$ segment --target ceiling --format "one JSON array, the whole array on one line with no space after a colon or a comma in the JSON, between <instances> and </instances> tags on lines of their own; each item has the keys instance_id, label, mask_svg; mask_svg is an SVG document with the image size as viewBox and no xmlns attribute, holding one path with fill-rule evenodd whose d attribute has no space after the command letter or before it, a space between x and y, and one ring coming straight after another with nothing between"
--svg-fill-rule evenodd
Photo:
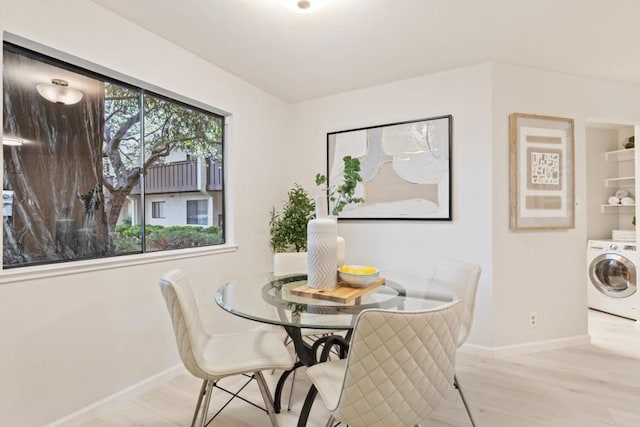
<instances>
[{"instance_id":1,"label":"ceiling","mask_svg":"<svg viewBox=\"0 0 640 427\"><path fill-rule=\"evenodd\" d=\"M284 0L91 0L96 3L170 41L287 102L296 102L472 64L494 61L605 79L640 83L640 35L637 19L640 14L640 1L632 0L324 0L325 6L314 13L304 14L294 13L284 5Z\"/></svg>"}]
</instances>

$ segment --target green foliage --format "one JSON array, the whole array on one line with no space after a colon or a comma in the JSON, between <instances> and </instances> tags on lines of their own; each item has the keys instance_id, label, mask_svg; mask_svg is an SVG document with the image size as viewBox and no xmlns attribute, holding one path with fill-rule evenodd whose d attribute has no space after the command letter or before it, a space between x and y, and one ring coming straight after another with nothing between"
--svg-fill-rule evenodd
<instances>
[{"instance_id":1,"label":"green foliage","mask_svg":"<svg viewBox=\"0 0 640 427\"><path fill-rule=\"evenodd\" d=\"M220 118L180 104L146 93L143 106L145 119L144 138L141 138L140 117L140 95L138 90L114 84L105 84L105 136L103 149L109 155L105 157L106 175L120 175L140 166L140 143L144 140L145 167L162 162L169 153L176 149L196 157L217 158L220 162L223 123Z\"/></svg>"},{"instance_id":2,"label":"green foliage","mask_svg":"<svg viewBox=\"0 0 640 427\"><path fill-rule=\"evenodd\" d=\"M360 173L361 169L360 160L347 155L343 159L344 163L343 178L343 182L338 186L327 187L328 180L326 176L318 173L315 179L316 185L323 186L329 200L333 206L331 214L337 216L348 204L356 204L365 202L363 197L355 197L355 191L358 182L363 182Z\"/></svg>"},{"instance_id":3,"label":"green foliage","mask_svg":"<svg viewBox=\"0 0 640 427\"><path fill-rule=\"evenodd\" d=\"M148 250L162 250L214 245L223 243L222 234L222 229L219 227L175 226L165 227L158 225L148 225L145 227L146 233L146 242ZM113 238L114 244L118 252L140 251L141 234L142 225L133 225L119 224L116 228Z\"/></svg>"},{"instance_id":4,"label":"green foliage","mask_svg":"<svg viewBox=\"0 0 640 427\"><path fill-rule=\"evenodd\" d=\"M147 235L146 241L148 250L162 250L204 246L213 245L222 243L222 237L220 228L215 232L199 227L188 227L173 226L159 230Z\"/></svg>"},{"instance_id":5,"label":"green foliage","mask_svg":"<svg viewBox=\"0 0 640 427\"><path fill-rule=\"evenodd\" d=\"M139 252L141 248L141 242L139 238L133 237L127 237L122 236L113 239L114 249L116 253L122 253Z\"/></svg>"},{"instance_id":6,"label":"green foliage","mask_svg":"<svg viewBox=\"0 0 640 427\"><path fill-rule=\"evenodd\" d=\"M307 242L307 222L314 217L315 204L309 197L307 192L298 184L294 184L288 193L288 201L284 206L281 214L276 211L275 206L271 212L271 216L269 224L270 228L270 244L274 252L296 252L305 251Z\"/></svg>"},{"instance_id":7,"label":"green foliage","mask_svg":"<svg viewBox=\"0 0 640 427\"><path fill-rule=\"evenodd\" d=\"M223 118L145 92L142 102L139 90L111 83L105 83L105 118L102 150L105 204L109 228L114 229L125 199L150 167L166 163L169 155L177 151L189 155L193 158L202 158L215 160L222 163L222 139L224 124ZM141 126L141 110L144 111L144 130Z\"/></svg>"}]
</instances>

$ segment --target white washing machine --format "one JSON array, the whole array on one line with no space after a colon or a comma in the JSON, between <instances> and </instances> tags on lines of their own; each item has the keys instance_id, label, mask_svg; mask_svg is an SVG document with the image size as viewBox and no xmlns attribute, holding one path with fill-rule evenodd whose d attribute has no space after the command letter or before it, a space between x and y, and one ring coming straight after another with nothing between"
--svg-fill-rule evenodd
<instances>
[{"instance_id":1,"label":"white washing machine","mask_svg":"<svg viewBox=\"0 0 640 427\"><path fill-rule=\"evenodd\" d=\"M640 292L637 292L636 277L636 242L626 242L603 240L589 240L587 251L588 281L588 303L589 307L612 314L636 320L638 319Z\"/></svg>"}]
</instances>

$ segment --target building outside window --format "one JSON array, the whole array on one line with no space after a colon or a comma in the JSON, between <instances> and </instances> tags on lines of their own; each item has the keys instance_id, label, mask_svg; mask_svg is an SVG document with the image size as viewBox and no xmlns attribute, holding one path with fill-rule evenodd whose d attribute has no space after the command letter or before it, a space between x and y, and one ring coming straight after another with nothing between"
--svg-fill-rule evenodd
<instances>
[{"instance_id":1,"label":"building outside window","mask_svg":"<svg viewBox=\"0 0 640 427\"><path fill-rule=\"evenodd\" d=\"M193 224L206 225L208 222L208 200L188 200L186 205L187 209L187 224Z\"/></svg>"},{"instance_id":2,"label":"building outside window","mask_svg":"<svg viewBox=\"0 0 640 427\"><path fill-rule=\"evenodd\" d=\"M162 201L157 201L159 202L152 202L152 218L165 218L165 208L166 202Z\"/></svg>"},{"instance_id":3,"label":"building outside window","mask_svg":"<svg viewBox=\"0 0 640 427\"><path fill-rule=\"evenodd\" d=\"M224 120L222 116L138 87L70 65L8 43L3 43L3 138L4 164L3 213L3 268L180 248L223 244L224 227L206 227L209 218L224 214L222 173ZM185 216L185 203L197 194L197 202Z\"/></svg>"}]
</instances>

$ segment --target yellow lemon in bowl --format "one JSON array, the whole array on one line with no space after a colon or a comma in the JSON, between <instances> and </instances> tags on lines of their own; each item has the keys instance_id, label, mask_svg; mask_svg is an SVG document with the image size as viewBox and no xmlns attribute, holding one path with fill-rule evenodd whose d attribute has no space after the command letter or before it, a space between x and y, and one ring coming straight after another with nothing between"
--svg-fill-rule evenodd
<instances>
[{"instance_id":1,"label":"yellow lemon in bowl","mask_svg":"<svg viewBox=\"0 0 640 427\"><path fill-rule=\"evenodd\" d=\"M340 266L340 272L357 275L368 275L375 274L379 271L374 267L370 266L356 265L345 265Z\"/></svg>"},{"instance_id":2,"label":"yellow lemon in bowl","mask_svg":"<svg viewBox=\"0 0 640 427\"><path fill-rule=\"evenodd\" d=\"M374 282L379 277L379 272L375 267L360 265L342 265L339 269L338 273L341 280L354 287L364 287Z\"/></svg>"}]
</instances>

